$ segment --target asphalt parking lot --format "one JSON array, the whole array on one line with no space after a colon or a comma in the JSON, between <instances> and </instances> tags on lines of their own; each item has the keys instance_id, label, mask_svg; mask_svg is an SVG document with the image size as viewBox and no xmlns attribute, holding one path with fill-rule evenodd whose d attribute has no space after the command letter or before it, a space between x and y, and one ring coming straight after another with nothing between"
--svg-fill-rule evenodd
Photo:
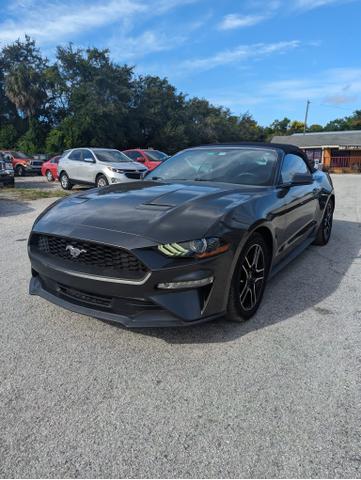
<instances>
[{"instance_id":1,"label":"asphalt parking lot","mask_svg":"<svg viewBox=\"0 0 361 480\"><path fill-rule=\"evenodd\" d=\"M360 478L361 472L361 175L333 176L336 192L336 206L333 236L326 248L312 247L272 280L267 289L262 307L254 318L242 326L221 321L185 329L128 330L63 310L27 293L30 270L26 249L26 241L34 219L53 199L42 199L29 202L0 200L0 477L7 477L317 477Z\"/></svg>"}]
</instances>

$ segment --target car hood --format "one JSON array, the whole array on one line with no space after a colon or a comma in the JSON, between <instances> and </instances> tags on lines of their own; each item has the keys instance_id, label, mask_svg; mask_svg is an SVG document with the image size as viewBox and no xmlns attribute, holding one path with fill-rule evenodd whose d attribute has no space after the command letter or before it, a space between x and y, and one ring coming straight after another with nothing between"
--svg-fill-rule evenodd
<instances>
[{"instance_id":1,"label":"car hood","mask_svg":"<svg viewBox=\"0 0 361 480\"><path fill-rule=\"evenodd\" d=\"M207 184L195 182L173 183L161 183L144 181L113 185L102 189L93 189L81 194L62 199L40 216L34 227L35 231L69 236L82 237L90 234L94 238L119 243L119 234L134 238L134 249L141 244L139 238L147 239L151 242L166 242L183 241L203 237L218 222L226 217L233 208L250 202L263 195L264 188L218 184Z\"/></svg>"}]
</instances>

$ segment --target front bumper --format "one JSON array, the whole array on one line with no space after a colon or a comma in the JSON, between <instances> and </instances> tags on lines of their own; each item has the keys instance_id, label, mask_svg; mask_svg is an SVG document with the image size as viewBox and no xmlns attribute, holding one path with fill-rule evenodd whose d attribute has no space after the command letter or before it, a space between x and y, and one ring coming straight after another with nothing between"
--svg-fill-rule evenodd
<instances>
[{"instance_id":1,"label":"front bumper","mask_svg":"<svg viewBox=\"0 0 361 480\"><path fill-rule=\"evenodd\" d=\"M226 307L226 294L233 254L229 251L218 256L193 263L171 266L170 268L152 269L142 282L130 284L120 279L90 275L84 275L80 272L66 270L59 264L52 263L30 252L32 268L32 277L30 283L29 293L43 298L62 307L75 312L101 319L119 323L127 327L145 327L184 326L204 322L222 316ZM160 283L210 277L214 278L213 283L207 286L170 290L162 290L157 287Z\"/></svg>"},{"instance_id":2,"label":"front bumper","mask_svg":"<svg viewBox=\"0 0 361 480\"><path fill-rule=\"evenodd\" d=\"M105 175L107 178L109 184L126 183L141 181L145 175L146 171L140 175L140 178L131 178L124 174L122 174L114 172L106 172Z\"/></svg>"}]
</instances>

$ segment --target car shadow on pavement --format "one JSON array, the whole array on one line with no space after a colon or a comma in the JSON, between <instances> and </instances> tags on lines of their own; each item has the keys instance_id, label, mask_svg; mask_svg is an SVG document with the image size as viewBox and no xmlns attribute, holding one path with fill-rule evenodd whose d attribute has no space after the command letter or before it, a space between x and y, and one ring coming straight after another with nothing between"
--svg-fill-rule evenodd
<instances>
[{"instance_id":1,"label":"car shadow on pavement","mask_svg":"<svg viewBox=\"0 0 361 480\"><path fill-rule=\"evenodd\" d=\"M27 201L23 201L18 199L11 199L7 198L1 199L0 197L0 218L13 216L25 214L30 212L35 211L35 208L31 207Z\"/></svg>"},{"instance_id":2,"label":"car shadow on pavement","mask_svg":"<svg viewBox=\"0 0 361 480\"><path fill-rule=\"evenodd\" d=\"M321 303L336 291L353 262L361 262L361 223L352 222L334 219L332 238L326 247L311 246L283 270L269 281L260 309L254 317L245 323L234 323L221 319L211 322L188 327L172 328L152 328L134 329L138 334L156 337L173 344L189 344L229 342L241 336L273 325L291 318L308 310L313 310L313 313L326 316L335 314L331 309Z\"/></svg>"}]
</instances>

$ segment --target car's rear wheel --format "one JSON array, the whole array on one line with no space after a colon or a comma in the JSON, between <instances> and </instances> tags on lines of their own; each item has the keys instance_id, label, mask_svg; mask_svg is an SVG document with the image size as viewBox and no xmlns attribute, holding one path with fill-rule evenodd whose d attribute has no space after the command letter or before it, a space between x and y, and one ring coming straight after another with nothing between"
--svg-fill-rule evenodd
<instances>
[{"instance_id":1,"label":"car's rear wheel","mask_svg":"<svg viewBox=\"0 0 361 480\"><path fill-rule=\"evenodd\" d=\"M54 179L54 178L50 170L47 170L46 173L46 177L48 181L48 182L52 182Z\"/></svg>"},{"instance_id":2,"label":"car's rear wheel","mask_svg":"<svg viewBox=\"0 0 361 480\"><path fill-rule=\"evenodd\" d=\"M60 183L63 189L66 190L71 190L73 187L73 185L69 179L68 175L64 172L62 172L60 176Z\"/></svg>"},{"instance_id":3,"label":"car's rear wheel","mask_svg":"<svg viewBox=\"0 0 361 480\"><path fill-rule=\"evenodd\" d=\"M109 184L107 178L103 175L99 175L96 180L96 184L98 188L101 188L107 186Z\"/></svg>"},{"instance_id":4,"label":"car's rear wheel","mask_svg":"<svg viewBox=\"0 0 361 480\"><path fill-rule=\"evenodd\" d=\"M329 242L331 235L333 221L334 203L333 199L331 198L325 208L321 224L320 224L315 241L313 242L315 245L324 246Z\"/></svg>"},{"instance_id":5,"label":"car's rear wheel","mask_svg":"<svg viewBox=\"0 0 361 480\"><path fill-rule=\"evenodd\" d=\"M265 287L270 263L270 254L269 249L262 235L254 233L247 242L240 255L233 277L228 301L227 312L227 318L232 321L242 322L252 317L256 312L261 302Z\"/></svg>"},{"instance_id":6,"label":"car's rear wheel","mask_svg":"<svg viewBox=\"0 0 361 480\"><path fill-rule=\"evenodd\" d=\"M23 166L19 165L18 164L15 168L15 174L20 177L25 176L25 170Z\"/></svg>"}]
</instances>

